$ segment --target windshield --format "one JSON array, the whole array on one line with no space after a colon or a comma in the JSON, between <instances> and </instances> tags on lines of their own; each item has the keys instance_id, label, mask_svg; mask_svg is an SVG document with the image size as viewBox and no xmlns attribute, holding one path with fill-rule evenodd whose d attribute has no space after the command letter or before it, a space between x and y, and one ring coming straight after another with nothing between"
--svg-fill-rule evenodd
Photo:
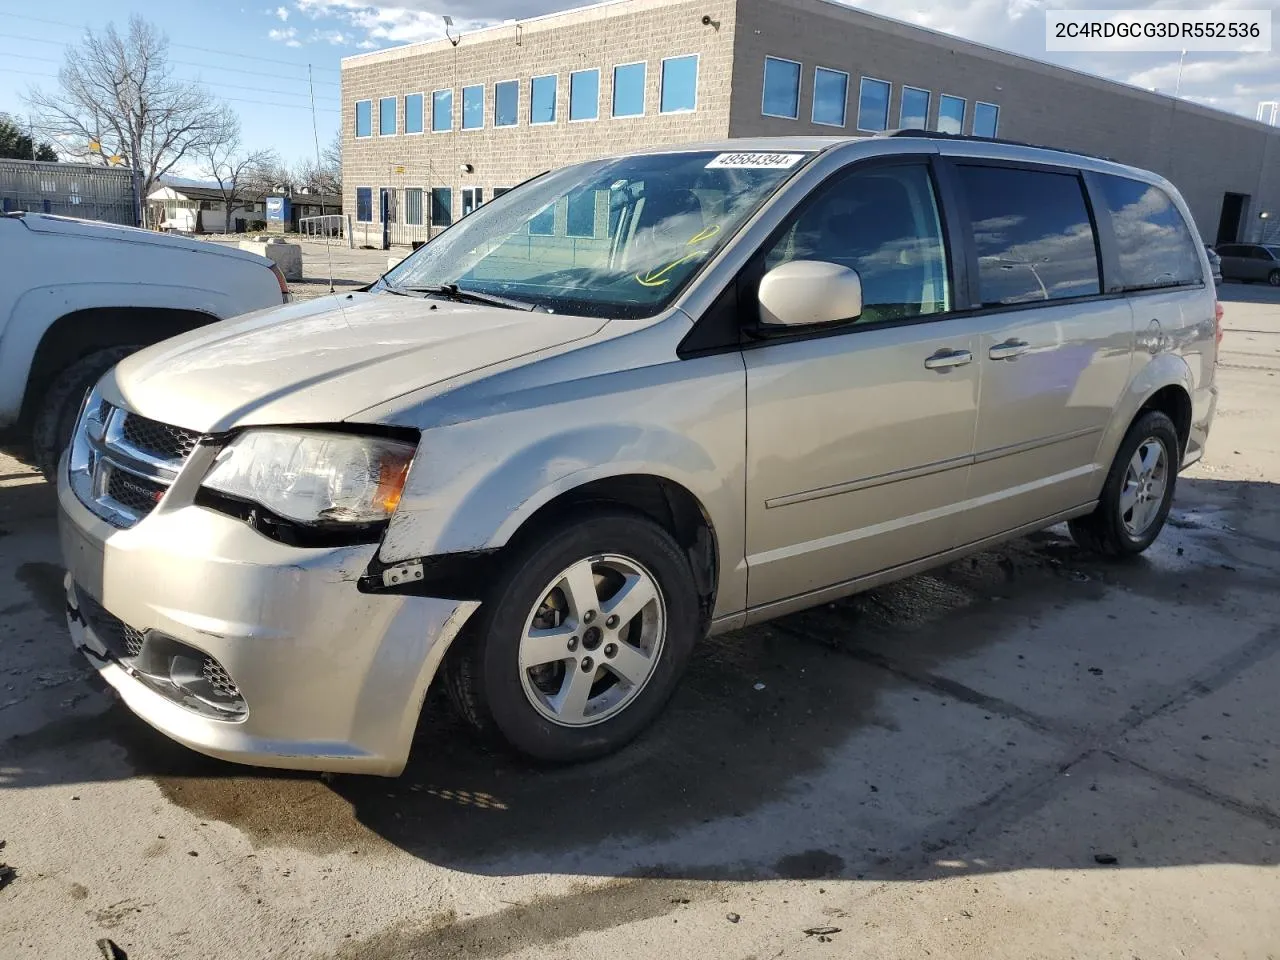
<instances>
[{"instance_id":1,"label":"windshield","mask_svg":"<svg viewBox=\"0 0 1280 960\"><path fill-rule=\"evenodd\" d=\"M580 164L538 177L483 206L416 252L382 278L386 288L502 297L551 312L614 318L650 317L668 306L692 278L773 192L811 156L805 153L683 152L626 157Z\"/></svg>"}]
</instances>

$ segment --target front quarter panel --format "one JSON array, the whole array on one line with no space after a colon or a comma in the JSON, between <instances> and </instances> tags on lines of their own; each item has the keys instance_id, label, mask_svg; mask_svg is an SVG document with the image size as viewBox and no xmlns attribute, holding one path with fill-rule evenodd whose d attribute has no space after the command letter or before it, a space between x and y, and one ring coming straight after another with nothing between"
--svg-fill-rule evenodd
<instances>
[{"instance_id":1,"label":"front quarter panel","mask_svg":"<svg viewBox=\"0 0 1280 960\"><path fill-rule=\"evenodd\" d=\"M629 321L615 321L622 334L464 386L397 417L397 422L424 428L420 449L407 481L404 497L387 531L379 557L384 562L500 548L551 499L591 481L636 474L655 476L680 484L696 498L713 525L719 556L716 616L740 610L745 605L746 583L743 555L745 419L745 371L738 352L681 360L674 353L680 337L688 328L688 318L677 314L660 323L628 329Z\"/></svg>"}]
</instances>

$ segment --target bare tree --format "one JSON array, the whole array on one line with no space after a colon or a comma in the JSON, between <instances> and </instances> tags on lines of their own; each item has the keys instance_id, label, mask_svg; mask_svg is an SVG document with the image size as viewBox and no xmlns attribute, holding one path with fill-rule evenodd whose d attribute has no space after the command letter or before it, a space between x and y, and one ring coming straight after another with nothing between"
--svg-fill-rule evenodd
<instances>
[{"instance_id":1,"label":"bare tree","mask_svg":"<svg viewBox=\"0 0 1280 960\"><path fill-rule=\"evenodd\" d=\"M201 174L210 178L216 183L224 206L224 227L226 232L232 232L232 217L234 208L246 202L260 199L279 164L276 154L270 150L242 151L238 131L221 142L202 146L196 153L201 166Z\"/></svg>"},{"instance_id":2,"label":"bare tree","mask_svg":"<svg viewBox=\"0 0 1280 960\"><path fill-rule=\"evenodd\" d=\"M120 157L134 168L140 204L161 177L186 157L227 141L237 130L236 118L228 106L198 84L174 77L169 60L169 39L136 14L130 18L127 33L121 34L112 23L99 33L89 30L81 43L67 50L56 90L31 89L26 99L40 118L42 127L52 132L70 155L106 163L109 155Z\"/></svg>"}]
</instances>

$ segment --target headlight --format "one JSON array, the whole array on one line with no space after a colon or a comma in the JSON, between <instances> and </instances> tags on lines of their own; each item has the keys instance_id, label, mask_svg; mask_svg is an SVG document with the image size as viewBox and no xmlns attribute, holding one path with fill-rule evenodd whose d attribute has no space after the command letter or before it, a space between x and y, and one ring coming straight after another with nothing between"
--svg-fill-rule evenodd
<instances>
[{"instance_id":1,"label":"headlight","mask_svg":"<svg viewBox=\"0 0 1280 960\"><path fill-rule=\"evenodd\" d=\"M206 488L254 502L283 517L300 522L370 523L389 519L399 503L415 445L383 438L313 431L248 430L220 452L203 484Z\"/></svg>"}]
</instances>

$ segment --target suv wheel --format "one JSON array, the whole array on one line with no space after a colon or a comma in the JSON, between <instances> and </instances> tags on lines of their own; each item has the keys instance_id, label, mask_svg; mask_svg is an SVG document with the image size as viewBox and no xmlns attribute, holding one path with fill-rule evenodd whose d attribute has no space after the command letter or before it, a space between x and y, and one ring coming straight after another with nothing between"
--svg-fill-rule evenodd
<instances>
[{"instance_id":1,"label":"suv wheel","mask_svg":"<svg viewBox=\"0 0 1280 960\"><path fill-rule=\"evenodd\" d=\"M1083 548L1106 556L1130 556L1143 552L1155 541L1164 526L1173 498L1180 459L1180 445L1175 426L1168 416L1158 411L1149 411L1132 424L1121 445L1107 477L1097 508L1091 515L1070 521L1069 528L1074 540Z\"/></svg>"},{"instance_id":2,"label":"suv wheel","mask_svg":"<svg viewBox=\"0 0 1280 960\"><path fill-rule=\"evenodd\" d=\"M119 346L96 351L82 357L55 375L40 398L34 411L31 435L32 455L36 466L50 483L54 481L58 463L62 453L69 444L84 396L104 374L121 360L142 348L141 344Z\"/></svg>"},{"instance_id":3,"label":"suv wheel","mask_svg":"<svg viewBox=\"0 0 1280 960\"><path fill-rule=\"evenodd\" d=\"M1280 269L1273 269L1268 277L1269 284L1274 287L1280 287Z\"/></svg>"},{"instance_id":4,"label":"suv wheel","mask_svg":"<svg viewBox=\"0 0 1280 960\"><path fill-rule=\"evenodd\" d=\"M517 751L540 760L566 762L594 758L620 749L653 721L674 691L700 629L699 600L687 558L673 538L657 524L625 510L604 509L566 520L561 529L525 545L514 558L445 665L447 691L463 716L482 732L498 735Z\"/></svg>"}]
</instances>

